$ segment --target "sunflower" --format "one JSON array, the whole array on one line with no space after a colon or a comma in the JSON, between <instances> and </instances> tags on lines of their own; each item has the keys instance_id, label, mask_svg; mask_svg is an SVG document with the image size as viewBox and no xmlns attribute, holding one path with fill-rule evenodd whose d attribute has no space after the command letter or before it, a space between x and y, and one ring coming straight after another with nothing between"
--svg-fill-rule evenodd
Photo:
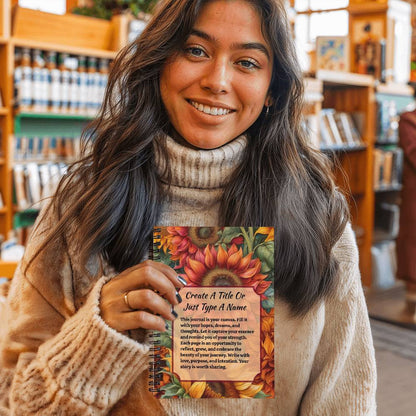
<instances>
[{"instance_id":1,"label":"sunflower","mask_svg":"<svg viewBox=\"0 0 416 416\"><path fill-rule=\"evenodd\" d=\"M162 251L166 254L168 250L170 250L172 238L175 237L170 233L168 232L167 228L163 227L161 227L161 231L158 237L154 238L154 242L159 250L164 250ZM167 227L170 228L176 228L174 227Z\"/></svg>"},{"instance_id":2,"label":"sunflower","mask_svg":"<svg viewBox=\"0 0 416 416\"><path fill-rule=\"evenodd\" d=\"M268 275L260 274L262 264L259 258L252 259L252 252L244 257L241 247L238 249L233 243L227 251L220 245L217 252L214 247L208 245L203 252L197 252L194 259L189 257L184 268L185 274L183 277L189 282L189 286L252 286L257 294L261 295L262 300L267 298L263 295L272 282L265 280Z\"/></svg>"},{"instance_id":3,"label":"sunflower","mask_svg":"<svg viewBox=\"0 0 416 416\"><path fill-rule=\"evenodd\" d=\"M203 395L205 391L207 386L207 382L204 381L196 382L181 381L181 385L189 396L192 398L201 398Z\"/></svg>"},{"instance_id":4,"label":"sunflower","mask_svg":"<svg viewBox=\"0 0 416 416\"><path fill-rule=\"evenodd\" d=\"M267 236L264 242L273 241L274 241L274 227L259 227L255 233L256 234L268 235Z\"/></svg>"},{"instance_id":5,"label":"sunflower","mask_svg":"<svg viewBox=\"0 0 416 416\"><path fill-rule=\"evenodd\" d=\"M205 390L202 397L207 398L250 398L254 397L262 390L263 384L255 384L248 382L207 382Z\"/></svg>"},{"instance_id":6,"label":"sunflower","mask_svg":"<svg viewBox=\"0 0 416 416\"><path fill-rule=\"evenodd\" d=\"M202 251L205 246L209 244L215 244L219 239L218 231L220 230L220 227L167 227L167 231L170 237L165 236L165 241L169 240L168 245L163 246L170 250L171 259L175 261L179 261L179 268L183 267L187 259L195 256L197 252Z\"/></svg>"},{"instance_id":7,"label":"sunflower","mask_svg":"<svg viewBox=\"0 0 416 416\"><path fill-rule=\"evenodd\" d=\"M258 383L263 382L264 384L263 389L264 393L274 397L274 310L273 308L268 312L262 308L261 313L262 313L261 328L261 351L260 351L262 367L260 373L255 377L254 382Z\"/></svg>"}]
</instances>

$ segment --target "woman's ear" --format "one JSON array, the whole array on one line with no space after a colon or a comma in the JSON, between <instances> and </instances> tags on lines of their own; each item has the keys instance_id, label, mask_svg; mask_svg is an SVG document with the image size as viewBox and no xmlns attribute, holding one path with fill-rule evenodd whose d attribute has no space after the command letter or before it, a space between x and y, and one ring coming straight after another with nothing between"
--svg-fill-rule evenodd
<instances>
[{"instance_id":1,"label":"woman's ear","mask_svg":"<svg viewBox=\"0 0 416 416\"><path fill-rule=\"evenodd\" d=\"M269 93L266 98L265 103L264 102L265 107L271 107L274 103L274 101L270 94L271 93Z\"/></svg>"}]
</instances>

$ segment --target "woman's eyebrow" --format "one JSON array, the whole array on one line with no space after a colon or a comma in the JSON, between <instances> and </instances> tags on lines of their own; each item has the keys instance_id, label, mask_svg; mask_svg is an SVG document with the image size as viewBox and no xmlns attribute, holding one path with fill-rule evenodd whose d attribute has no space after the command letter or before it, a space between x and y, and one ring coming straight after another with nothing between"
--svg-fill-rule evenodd
<instances>
[{"instance_id":1,"label":"woman's eyebrow","mask_svg":"<svg viewBox=\"0 0 416 416\"><path fill-rule=\"evenodd\" d=\"M247 43L234 43L231 45L232 49L257 50L261 52L270 60L270 54L268 50L265 45L259 42L249 42ZM194 29L190 32L190 36L194 35L215 44L219 41L214 37L207 33L196 29Z\"/></svg>"}]
</instances>

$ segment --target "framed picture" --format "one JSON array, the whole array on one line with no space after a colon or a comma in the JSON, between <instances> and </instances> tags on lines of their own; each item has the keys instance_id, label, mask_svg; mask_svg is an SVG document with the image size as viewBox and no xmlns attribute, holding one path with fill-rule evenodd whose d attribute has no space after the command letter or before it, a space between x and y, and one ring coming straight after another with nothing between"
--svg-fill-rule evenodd
<instances>
[{"instance_id":1,"label":"framed picture","mask_svg":"<svg viewBox=\"0 0 416 416\"><path fill-rule=\"evenodd\" d=\"M347 36L318 36L316 39L316 50L317 70L321 69L347 72L350 70L349 59L349 40Z\"/></svg>"}]
</instances>

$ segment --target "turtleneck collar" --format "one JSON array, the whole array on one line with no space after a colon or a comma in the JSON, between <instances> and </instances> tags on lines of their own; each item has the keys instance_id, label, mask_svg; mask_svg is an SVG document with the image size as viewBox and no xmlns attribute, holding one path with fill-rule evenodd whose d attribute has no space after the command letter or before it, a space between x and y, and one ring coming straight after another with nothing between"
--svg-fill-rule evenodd
<instances>
[{"instance_id":1,"label":"turtleneck collar","mask_svg":"<svg viewBox=\"0 0 416 416\"><path fill-rule=\"evenodd\" d=\"M240 162L245 148L247 144L247 140L246 136L241 136L219 148L208 150L193 149L183 146L170 137L166 135L166 147L169 159L169 163L171 168L171 185L174 186L187 188L210 189L220 188L224 186L232 173L236 168ZM164 161L156 151L156 163L159 174L164 173ZM166 175L162 177L162 181L166 183Z\"/></svg>"}]
</instances>

